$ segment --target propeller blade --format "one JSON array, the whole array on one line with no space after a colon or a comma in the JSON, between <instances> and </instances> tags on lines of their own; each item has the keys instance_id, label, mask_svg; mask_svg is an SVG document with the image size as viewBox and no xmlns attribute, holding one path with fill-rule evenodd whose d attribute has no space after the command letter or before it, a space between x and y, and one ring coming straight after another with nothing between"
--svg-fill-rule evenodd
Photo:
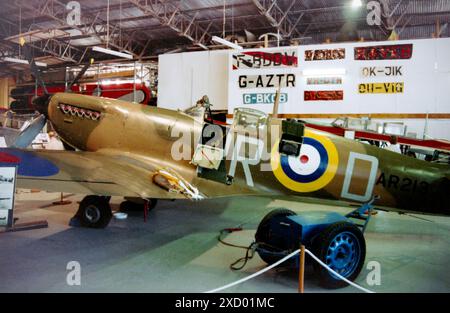
<instances>
[{"instance_id":1,"label":"propeller blade","mask_svg":"<svg viewBox=\"0 0 450 313\"><path fill-rule=\"evenodd\" d=\"M48 95L48 92L44 82L41 76L41 73L36 64L33 57L32 58L31 52L29 49L29 48L24 47L24 51L25 55L29 62L32 75L34 76L38 83L42 88L45 95Z\"/></svg>"},{"instance_id":2,"label":"propeller blade","mask_svg":"<svg viewBox=\"0 0 450 313\"><path fill-rule=\"evenodd\" d=\"M87 63L82 69L70 83L67 87L66 89L66 93L67 91L71 91L72 86L78 82L85 73L89 67L90 67L91 63Z\"/></svg>"},{"instance_id":3,"label":"propeller blade","mask_svg":"<svg viewBox=\"0 0 450 313\"><path fill-rule=\"evenodd\" d=\"M46 118L42 115L40 115L40 116L33 120L17 137L11 147L24 149L28 147L40 132L45 125L46 121Z\"/></svg>"}]
</instances>

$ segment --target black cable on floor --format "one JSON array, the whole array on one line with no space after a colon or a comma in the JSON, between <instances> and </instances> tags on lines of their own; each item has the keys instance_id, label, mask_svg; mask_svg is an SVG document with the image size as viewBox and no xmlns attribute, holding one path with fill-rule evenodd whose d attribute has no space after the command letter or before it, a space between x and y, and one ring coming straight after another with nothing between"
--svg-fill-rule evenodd
<instances>
[{"instance_id":1,"label":"black cable on floor","mask_svg":"<svg viewBox=\"0 0 450 313\"><path fill-rule=\"evenodd\" d=\"M230 265L230 269L235 270L239 270L243 269L249 260L253 258L255 253L256 247L256 243L254 242L248 247L247 248L246 253L244 257L240 258ZM240 263L242 263L241 267L236 265Z\"/></svg>"},{"instance_id":2,"label":"black cable on floor","mask_svg":"<svg viewBox=\"0 0 450 313\"><path fill-rule=\"evenodd\" d=\"M229 243L223 240L223 238L224 234L228 235L229 234L236 231L240 231L244 230L240 227L236 228L230 228L222 229L219 234L218 239L218 241L225 245L237 248L246 249L249 247L237 245Z\"/></svg>"},{"instance_id":3,"label":"black cable on floor","mask_svg":"<svg viewBox=\"0 0 450 313\"><path fill-rule=\"evenodd\" d=\"M243 246L230 243L223 240L223 236L231 233L237 231L243 231L242 227L238 227L236 228L230 228L222 229L219 234L218 239L219 242L227 246L246 250L246 253L244 257L240 258L234 262L230 265L230 269L235 270L240 270L245 267L248 261L249 260L253 258L256 247L256 243L254 242L247 247L248 246ZM236 265L240 263L242 263L242 265L238 266Z\"/></svg>"}]
</instances>

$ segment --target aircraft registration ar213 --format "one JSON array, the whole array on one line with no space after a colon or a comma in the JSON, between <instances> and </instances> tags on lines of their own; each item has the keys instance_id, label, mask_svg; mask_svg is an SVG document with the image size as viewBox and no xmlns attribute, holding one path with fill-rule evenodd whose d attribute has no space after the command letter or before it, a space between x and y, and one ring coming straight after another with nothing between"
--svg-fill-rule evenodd
<instances>
[{"instance_id":1,"label":"aircraft registration ar213","mask_svg":"<svg viewBox=\"0 0 450 313\"><path fill-rule=\"evenodd\" d=\"M0 165L14 164L18 166L18 187L94 195L86 198L80 205L80 209L90 203L108 203L110 195L147 199L199 199L230 196L260 195L265 196L287 195L365 203L375 195L380 197L376 205L387 210L402 211L430 214L450 215L450 165L423 161L344 138L306 128L300 120L280 120L253 109L236 109L233 125L216 125L204 119L205 108L200 104L184 112L152 107L111 99L64 93L35 100L36 107L50 122L61 138L79 151L55 151L18 149L22 146L0 149ZM85 221L89 226L98 227L107 226L95 218Z\"/></svg>"}]
</instances>

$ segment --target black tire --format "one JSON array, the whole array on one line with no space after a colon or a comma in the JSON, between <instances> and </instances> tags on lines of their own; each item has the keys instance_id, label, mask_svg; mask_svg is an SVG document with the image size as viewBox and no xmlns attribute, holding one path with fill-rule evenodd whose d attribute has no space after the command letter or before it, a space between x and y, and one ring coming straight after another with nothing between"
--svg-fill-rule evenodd
<instances>
[{"instance_id":1,"label":"black tire","mask_svg":"<svg viewBox=\"0 0 450 313\"><path fill-rule=\"evenodd\" d=\"M79 217L82 226L92 228L105 228L109 223L112 217L112 213L111 208L109 202L110 197L92 196L86 196L80 203L78 212L77 213L77 217Z\"/></svg>"},{"instance_id":2,"label":"black tire","mask_svg":"<svg viewBox=\"0 0 450 313\"><path fill-rule=\"evenodd\" d=\"M289 216L296 215L296 213L288 209L283 208L279 208L274 210L270 212L263 218L258 227L255 235L255 239L256 243L263 247L263 249L271 252L278 252L284 248L290 248L283 246L283 238L276 238L272 235L271 222L272 219L277 218ZM282 256L280 256L268 253L262 253L259 251L257 252L263 261L269 264L273 264L282 258ZM278 248L273 248L276 246Z\"/></svg>"},{"instance_id":3,"label":"black tire","mask_svg":"<svg viewBox=\"0 0 450 313\"><path fill-rule=\"evenodd\" d=\"M313 252L319 259L348 280L354 281L361 271L364 264L366 252L366 246L363 234L357 226L348 222L338 222L329 226L319 234L314 241ZM346 287L348 284L332 274L326 269L314 260L314 269L319 278L320 285L325 288L332 289ZM329 249L333 246L339 249L335 252ZM349 254L349 251L354 252Z\"/></svg>"},{"instance_id":4,"label":"black tire","mask_svg":"<svg viewBox=\"0 0 450 313\"><path fill-rule=\"evenodd\" d=\"M125 212L143 212L144 208L144 202L138 201L139 202L127 200L120 204L120 211ZM152 211L156 206L158 201L157 200L157 199L152 198L150 199L146 199L149 201L148 212Z\"/></svg>"}]
</instances>

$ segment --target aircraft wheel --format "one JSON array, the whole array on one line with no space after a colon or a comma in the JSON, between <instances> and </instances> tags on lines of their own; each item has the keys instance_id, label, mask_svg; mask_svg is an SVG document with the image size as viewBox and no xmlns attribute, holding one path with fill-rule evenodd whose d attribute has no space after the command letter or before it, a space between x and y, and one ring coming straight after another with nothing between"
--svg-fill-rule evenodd
<instances>
[{"instance_id":1,"label":"aircraft wheel","mask_svg":"<svg viewBox=\"0 0 450 313\"><path fill-rule=\"evenodd\" d=\"M110 197L93 196L87 196L80 202L79 209L77 215L80 219L81 225L85 227L94 228L105 228L109 223L112 217L112 213L111 208L109 203Z\"/></svg>"},{"instance_id":2,"label":"aircraft wheel","mask_svg":"<svg viewBox=\"0 0 450 313\"><path fill-rule=\"evenodd\" d=\"M296 215L296 213L290 210L284 208L280 208L274 210L270 212L263 218L258 227L255 235L255 239L258 244L264 249L262 250L257 250L259 255L263 261L269 264L272 264L284 257L275 254L285 249L282 248L290 249L285 245L287 244L285 238L280 238L276 236L276 232L273 231L273 227L272 220L283 217L294 215ZM264 250L268 252L262 251Z\"/></svg>"},{"instance_id":3,"label":"aircraft wheel","mask_svg":"<svg viewBox=\"0 0 450 313\"><path fill-rule=\"evenodd\" d=\"M143 212L145 203L143 199L125 198L126 201L122 202L120 205L120 211L125 212ZM158 199L150 198L152 199L147 199L149 202L148 211L149 211L153 210L156 206L158 201L156 200Z\"/></svg>"},{"instance_id":4,"label":"aircraft wheel","mask_svg":"<svg viewBox=\"0 0 450 313\"><path fill-rule=\"evenodd\" d=\"M353 224L348 222L338 222L329 226L323 231L319 235L315 240L313 249L315 254L320 260L326 264L332 269L350 281L354 281L362 269L365 259L366 249L365 240L363 234L359 228ZM314 261L314 268L319 277L321 287L332 289L346 287L348 284Z\"/></svg>"}]
</instances>

